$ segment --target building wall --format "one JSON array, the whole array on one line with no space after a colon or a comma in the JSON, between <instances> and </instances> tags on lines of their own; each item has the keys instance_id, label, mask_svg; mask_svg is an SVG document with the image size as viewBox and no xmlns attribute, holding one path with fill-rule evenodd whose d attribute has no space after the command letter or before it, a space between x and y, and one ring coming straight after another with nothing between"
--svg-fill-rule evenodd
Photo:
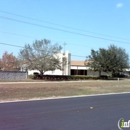
<instances>
[{"instance_id":1,"label":"building wall","mask_svg":"<svg viewBox=\"0 0 130 130\"><path fill-rule=\"evenodd\" d=\"M54 70L56 71L48 71L43 74L45 75L62 75L62 71L58 69ZM40 74L41 73L37 70L28 70L28 75L33 75L35 72Z\"/></svg>"},{"instance_id":2,"label":"building wall","mask_svg":"<svg viewBox=\"0 0 130 130\"><path fill-rule=\"evenodd\" d=\"M99 76L99 72L98 71L88 70L87 71L87 75L90 76ZM105 72L101 72L101 75L107 75L111 76L111 75L110 71L109 73Z\"/></svg>"},{"instance_id":3,"label":"building wall","mask_svg":"<svg viewBox=\"0 0 130 130\"><path fill-rule=\"evenodd\" d=\"M71 69L79 70L77 69L82 70L87 70L87 67L83 66L71 66Z\"/></svg>"},{"instance_id":4,"label":"building wall","mask_svg":"<svg viewBox=\"0 0 130 130\"><path fill-rule=\"evenodd\" d=\"M65 57L67 60L66 64L63 71L61 72L63 72L62 75L70 75L70 73L71 65L70 67L71 61L71 54L68 52L66 52L65 55L62 56ZM63 61L62 60L62 62L63 62Z\"/></svg>"},{"instance_id":5,"label":"building wall","mask_svg":"<svg viewBox=\"0 0 130 130\"><path fill-rule=\"evenodd\" d=\"M82 75L95 76L99 76L99 72L97 71L90 70L90 68L89 67L81 66L73 66L75 65L71 66L71 75ZM111 73L101 72L101 75L109 75L110 77Z\"/></svg>"},{"instance_id":6,"label":"building wall","mask_svg":"<svg viewBox=\"0 0 130 130\"><path fill-rule=\"evenodd\" d=\"M13 71L0 71L0 79L5 80L16 80L27 79L27 72Z\"/></svg>"}]
</instances>

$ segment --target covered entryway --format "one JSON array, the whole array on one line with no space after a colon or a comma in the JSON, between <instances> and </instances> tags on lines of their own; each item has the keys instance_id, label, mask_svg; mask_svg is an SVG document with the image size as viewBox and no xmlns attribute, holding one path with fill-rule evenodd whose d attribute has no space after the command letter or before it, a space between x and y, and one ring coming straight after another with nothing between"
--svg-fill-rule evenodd
<instances>
[{"instance_id":1,"label":"covered entryway","mask_svg":"<svg viewBox=\"0 0 130 130\"><path fill-rule=\"evenodd\" d=\"M71 75L87 75L87 70L79 70L71 69Z\"/></svg>"},{"instance_id":2,"label":"covered entryway","mask_svg":"<svg viewBox=\"0 0 130 130\"><path fill-rule=\"evenodd\" d=\"M84 61L71 61L71 71L70 69L71 75L87 75L87 67L84 65Z\"/></svg>"}]
</instances>

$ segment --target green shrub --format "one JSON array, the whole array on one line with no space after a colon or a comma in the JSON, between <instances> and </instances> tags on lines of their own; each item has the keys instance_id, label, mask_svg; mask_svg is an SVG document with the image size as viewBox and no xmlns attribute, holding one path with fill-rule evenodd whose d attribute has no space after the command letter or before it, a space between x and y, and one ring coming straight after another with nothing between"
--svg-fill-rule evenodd
<instances>
[{"instance_id":1,"label":"green shrub","mask_svg":"<svg viewBox=\"0 0 130 130\"><path fill-rule=\"evenodd\" d=\"M29 78L32 79L36 79L36 75L31 74L30 76L29 74Z\"/></svg>"},{"instance_id":2,"label":"green shrub","mask_svg":"<svg viewBox=\"0 0 130 130\"><path fill-rule=\"evenodd\" d=\"M69 80L85 80L92 79L95 80L100 78L98 77L90 76L82 75L71 75L70 77L69 75Z\"/></svg>"}]
</instances>

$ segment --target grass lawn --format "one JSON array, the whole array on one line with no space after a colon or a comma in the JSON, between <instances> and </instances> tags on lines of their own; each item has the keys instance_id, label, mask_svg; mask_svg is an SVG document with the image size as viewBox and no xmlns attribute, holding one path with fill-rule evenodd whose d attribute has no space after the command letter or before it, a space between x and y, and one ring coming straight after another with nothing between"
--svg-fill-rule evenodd
<instances>
[{"instance_id":1,"label":"grass lawn","mask_svg":"<svg viewBox=\"0 0 130 130\"><path fill-rule=\"evenodd\" d=\"M100 94L107 93L126 92L130 92L130 81L128 78L127 80L113 81L97 81L79 82L68 82L62 83L64 82L56 83L23 83L5 84L0 84L0 101L12 101L16 100L35 99L40 99L49 97L53 97L72 96L81 95Z\"/></svg>"}]
</instances>

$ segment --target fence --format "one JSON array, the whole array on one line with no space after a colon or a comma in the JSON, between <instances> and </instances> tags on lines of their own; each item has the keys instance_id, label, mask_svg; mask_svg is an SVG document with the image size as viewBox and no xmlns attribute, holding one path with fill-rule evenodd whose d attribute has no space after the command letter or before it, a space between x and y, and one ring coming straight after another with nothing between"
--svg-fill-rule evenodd
<instances>
[{"instance_id":1,"label":"fence","mask_svg":"<svg viewBox=\"0 0 130 130\"><path fill-rule=\"evenodd\" d=\"M27 72L15 71L0 71L0 79L5 80L16 80L27 79Z\"/></svg>"}]
</instances>

